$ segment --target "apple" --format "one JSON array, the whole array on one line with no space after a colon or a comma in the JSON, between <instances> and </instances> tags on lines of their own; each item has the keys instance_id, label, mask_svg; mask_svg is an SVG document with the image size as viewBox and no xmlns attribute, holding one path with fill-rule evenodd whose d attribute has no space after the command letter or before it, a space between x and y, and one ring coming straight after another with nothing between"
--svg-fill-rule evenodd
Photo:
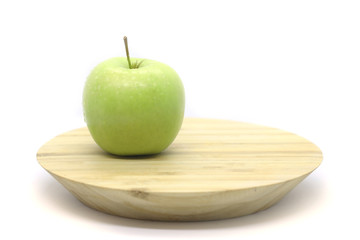
<instances>
[{"instance_id":1,"label":"apple","mask_svg":"<svg viewBox=\"0 0 360 240\"><path fill-rule=\"evenodd\" d=\"M95 67L91 72L86 81L83 92L83 108L85 121L92 137L97 144L105 151L112 154L125 156L134 155L146 155L159 153L166 149L173 141L177 135L181 127L184 115L185 99L184 88L181 80L177 73L169 66L154 60L135 58L130 58L128 49L127 38L124 36L127 57L117 57L106 60Z\"/></svg>"}]
</instances>

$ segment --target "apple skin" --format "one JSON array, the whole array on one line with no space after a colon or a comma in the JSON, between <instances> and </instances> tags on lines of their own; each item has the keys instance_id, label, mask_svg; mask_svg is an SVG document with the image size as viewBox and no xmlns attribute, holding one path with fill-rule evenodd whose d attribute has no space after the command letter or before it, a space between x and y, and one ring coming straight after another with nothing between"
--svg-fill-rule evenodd
<instances>
[{"instance_id":1,"label":"apple skin","mask_svg":"<svg viewBox=\"0 0 360 240\"><path fill-rule=\"evenodd\" d=\"M103 61L93 69L86 81L83 93L83 108L85 121L94 140L103 150L112 154L125 156L134 155L147 155L160 153L170 145L177 135L181 127L184 115L185 99L184 87L178 74L169 66L153 60L135 58L131 58L132 62L143 61L137 69L130 69L126 58L118 57Z\"/></svg>"}]
</instances>

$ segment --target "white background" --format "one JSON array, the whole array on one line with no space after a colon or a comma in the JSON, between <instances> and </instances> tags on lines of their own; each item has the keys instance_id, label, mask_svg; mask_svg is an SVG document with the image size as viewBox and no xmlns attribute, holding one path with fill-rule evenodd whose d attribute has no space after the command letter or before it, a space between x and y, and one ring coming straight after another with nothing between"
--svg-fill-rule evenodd
<instances>
[{"instance_id":1,"label":"white background","mask_svg":"<svg viewBox=\"0 0 360 240\"><path fill-rule=\"evenodd\" d=\"M6 1L0 0L0 83L1 195L0 202L1 224L0 239L161 239L308 239L327 238L358 239L359 189L360 105L360 5L359 1L288 1L225 1L105 1ZM253 215L229 220L192 223L167 223L134 220L111 216L90 209L82 205L37 164L36 153L39 147L51 138L65 131L84 126L81 103L82 89L87 76L94 66L107 58L125 55L122 39L124 35L128 36L131 56L158 60L172 66L182 78L186 92L186 116L230 119L277 127L300 135L315 143L322 149L324 156L322 165L273 208Z\"/></svg>"}]
</instances>

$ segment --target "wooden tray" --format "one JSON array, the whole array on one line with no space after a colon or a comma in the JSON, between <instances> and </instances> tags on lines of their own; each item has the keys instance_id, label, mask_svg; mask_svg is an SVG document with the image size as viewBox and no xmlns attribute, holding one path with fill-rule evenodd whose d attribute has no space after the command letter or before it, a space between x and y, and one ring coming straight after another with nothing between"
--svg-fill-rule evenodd
<instances>
[{"instance_id":1,"label":"wooden tray","mask_svg":"<svg viewBox=\"0 0 360 240\"><path fill-rule=\"evenodd\" d=\"M231 218L249 214L268 208L274 204L319 166L322 160L322 154L319 148L302 137L277 129L246 123L222 120L198 119L185 119L182 128L174 143L161 154L149 156L133 157L119 157L105 153L95 143L86 128L76 129L60 135L51 140L40 148L37 154L37 158L41 166L82 202L87 206L106 213L130 218L169 221L198 221Z\"/></svg>"}]
</instances>

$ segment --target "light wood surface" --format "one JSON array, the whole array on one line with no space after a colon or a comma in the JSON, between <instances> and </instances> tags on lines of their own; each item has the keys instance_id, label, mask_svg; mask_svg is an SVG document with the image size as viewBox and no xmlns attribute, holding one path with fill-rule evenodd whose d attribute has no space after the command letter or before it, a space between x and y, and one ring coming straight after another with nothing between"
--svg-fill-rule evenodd
<instances>
[{"instance_id":1,"label":"light wood surface","mask_svg":"<svg viewBox=\"0 0 360 240\"><path fill-rule=\"evenodd\" d=\"M105 153L95 143L86 128L76 129L60 135L43 145L37 153L37 158L41 166L45 169L82 202L86 205L97 210L111 214L130 218L169 221L197 221L223 219L247 215L268 208L274 204L319 166L322 160L322 153L316 145L297 135L277 129L234 121L186 118L179 134L171 146L162 153L157 155L137 157L119 157Z\"/></svg>"}]
</instances>

